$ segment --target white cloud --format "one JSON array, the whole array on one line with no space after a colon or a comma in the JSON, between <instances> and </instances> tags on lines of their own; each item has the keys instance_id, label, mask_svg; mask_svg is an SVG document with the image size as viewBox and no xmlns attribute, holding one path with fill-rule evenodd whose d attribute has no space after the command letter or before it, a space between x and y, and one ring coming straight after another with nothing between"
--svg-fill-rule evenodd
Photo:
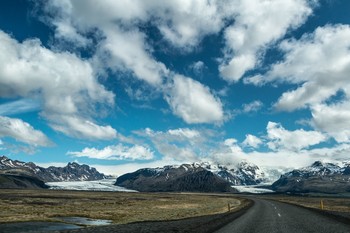
<instances>
[{"instance_id":1,"label":"white cloud","mask_svg":"<svg viewBox=\"0 0 350 233\"><path fill-rule=\"evenodd\" d=\"M261 101L257 100L254 101L250 103L246 104L243 105L243 112L245 113L256 112L262 108L263 107L263 103Z\"/></svg>"},{"instance_id":2,"label":"white cloud","mask_svg":"<svg viewBox=\"0 0 350 233\"><path fill-rule=\"evenodd\" d=\"M227 81L232 82L236 82L240 80L245 73L245 72L254 68L257 62L255 57L254 54L245 54L241 55L237 55L232 58L229 62L229 63L225 65L221 65L219 69L220 71L221 76Z\"/></svg>"},{"instance_id":3,"label":"white cloud","mask_svg":"<svg viewBox=\"0 0 350 233\"><path fill-rule=\"evenodd\" d=\"M317 160L332 162L336 162L348 160L348 155L350 152L350 144L338 144L337 146L309 148L327 140L328 137L317 131L308 131L301 129L290 131L283 128L281 124L269 122L266 128L266 134L260 138L247 133L245 140L241 143L234 138L228 138L224 139L216 132L208 132L201 130L188 129L199 132L198 137L185 137L182 132L187 130L182 128L165 131L154 131L148 128L142 131L133 132L141 137L148 138L161 155L163 156L161 161L173 161L164 164L173 164L186 163L198 161L210 161L215 162L229 166L234 165L244 160L265 167L281 167L296 168L309 165ZM259 148L268 148L268 150L259 151ZM183 138L188 138L184 142Z\"/></svg>"},{"instance_id":4,"label":"white cloud","mask_svg":"<svg viewBox=\"0 0 350 233\"><path fill-rule=\"evenodd\" d=\"M248 146L253 148L257 148L263 143L261 139L253 135L249 134L247 134L245 140L241 143L245 146Z\"/></svg>"},{"instance_id":5,"label":"white cloud","mask_svg":"<svg viewBox=\"0 0 350 233\"><path fill-rule=\"evenodd\" d=\"M350 142L350 101L345 101L343 102L335 103L330 105L322 104L316 105L312 107L312 114L313 118L312 121L316 128L327 133L340 143L343 142Z\"/></svg>"},{"instance_id":6,"label":"white cloud","mask_svg":"<svg viewBox=\"0 0 350 233\"><path fill-rule=\"evenodd\" d=\"M223 8L226 2L207 1L195 0L191 1L183 0L177 1L166 1L161 4L157 0L152 12L159 16L157 23L158 28L167 41L169 41L173 46L188 50L189 50L198 45L198 44L203 37L210 34L217 33L224 25L224 21Z\"/></svg>"},{"instance_id":7,"label":"white cloud","mask_svg":"<svg viewBox=\"0 0 350 233\"><path fill-rule=\"evenodd\" d=\"M168 134L177 136L182 137L184 137L188 139L192 139L196 137L200 137L200 133L196 130L194 130L187 128L180 128L178 129L168 130Z\"/></svg>"},{"instance_id":8,"label":"white cloud","mask_svg":"<svg viewBox=\"0 0 350 233\"><path fill-rule=\"evenodd\" d=\"M118 137L119 135L115 129L108 125L106 126L98 125L91 121L77 116L62 116L51 115L47 117L53 123L50 123L51 127L57 131L61 132L67 135L79 138L97 139L104 140L110 140Z\"/></svg>"},{"instance_id":9,"label":"white cloud","mask_svg":"<svg viewBox=\"0 0 350 233\"><path fill-rule=\"evenodd\" d=\"M2 104L0 104L0 115L13 115L21 113L31 112L40 110L40 103L37 101L30 99L22 99L18 100Z\"/></svg>"},{"instance_id":10,"label":"white cloud","mask_svg":"<svg viewBox=\"0 0 350 233\"><path fill-rule=\"evenodd\" d=\"M214 109L212 116L208 116L202 104L192 99L188 104L176 102L190 96L180 96L177 87L180 82L178 77L173 80L174 73L168 70L166 66L152 55L153 51L152 45L148 43L148 36L145 30L139 27L140 24L150 23L158 28L164 39L176 48L187 51L198 45L202 38L206 35L219 32L223 25L225 15L221 13L225 6L214 2L196 1L167 1L163 2L155 1L135 1L131 3L127 1L101 1L97 3L93 1L62 1L52 0L44 7L46 12L53 18L46 18L49 24L54 26L59 37L65 37L69 41L81 41L81 36L94 32L100 39L96 46L96 53L93 58L94 68L101 73L107 68L117 72L131 73L137 78L153 86L154 91L163 92L175 115L182 117L188 123L209 123L221 121L223 117L222 106L217 98L212 97L208 88L203 86L195 81L188 79L187 86L191 84L196 88L196 93L205 98ZM168 86L175 83L171 89L173 93L168 95ZM204 113L202 118L199 114ZM190 110L195 107L194 111Z\"/></svg>"},{"instance_id":11,"label":"white cloud","mask_svg":"<svg viewBox=\"0 0 350 233\"><path fill-rule=\"evenodd\" d=\"M84 125L91 128L92 124L96 132L105 131L108 139L117 132L109 126L100 126L93 122L92 116L97 116L94 108L98 106L102 111L104 107L111 107L114 103L114 94L99 84L89 63L68 52L53 52L42 46L38 40L27 40L22 43L18 42L5 33L0 30L0 42L2 45L0 49L0 97L4 97L11 98L16 97L31 98L41 100L42 104L42 114L54 128L58 128L69 136L75 136L83 138L91 138L91 133L84 134L91 131L82 129ZM105 139L104 133L100 133L101 138L94 136L93 139ZM74 123L70 119L74 119Z\"/></svg>"},{"instance_id":12,"label":"white cloud","mask_svg":"<svg viewBox=\"0 0 350 233\"><path fill-rule=\"evenodd\" d=\"M230 148L231 153L236 154L241 154L243 152L241 147L238 145L238 141L236 139L232 138L228 138L227 140L226 138L223 144L228 147Z\"/></svg>"},{"instance_id":13,"label":"white cloud","mask_svg":"<svg viewBox=\"0 0 350 233\"><path fill-rule=\"evenodd\" d=\"M327 137L323 134L319 132L315 131L306 131L302 129L291 131L284 129L282 125L274 122L268 122L267 128L267 137L269 141L267 144L271 150L281 150L285 149L293 151L298 151L302 149L307 148L313 145L316 145L322 142L327 140Z\"/></svg>"},{"instance_id":14,"label":"white cloud","mask_svg":"<svg viewBox=\"0 0 350 233\"><path fill-rule=\"evenodd\" d=\"M163 157L163 159L171 160L181 162L192 162L200 160L202 156L206 156L210 149L210 145L211 138L220 136L219 134L207 129L201 129L201 130L185 128L171 129L167 131L153 131L152 129L146 128L145 130L137 131L133 132L137 135L145 139L149 140L154 147Z\"/></svg>"},{"instance_id":15,"label":"white cloud","mask_svg":"<svg viewBox=\"0 0 350 233\"><path fill-rule=\"evenodd\" d=\"M277 110L291 111L311 105L322 103L340 91L344 91L348 97L350 94L350 84L348 81L348 75L350 71L350 50L349 52L350 41L346 39L350 37L350 25L328 25L326 26L317 28L312 34L306 34L299 40L286 40L281 43L280 48L285 54L284 61L274 64L269 72L262 76L255 77L255 83L278 82L285 82L299 85L297 89L284 93L275 105Z\"/></svg>"},{"instance_id":16,"label":"white cloud","mask_svg":"<svg viewBox=\"0 0 350 233\"><path fill-rule=\"evenodd\" d=\"M50 146L54 144L48 139L44 133L40 131L35 129L29 124L28 123L16 118L12 118L0 116L0 137L9 137L13 138L18 141L34 146Z\"/></svg>"},{"instance_id":17,"label":"white cloud","mask_svg":"<svg viewBox=\"0 0 350 233\"><path fill-rule=\"evenodd\" d=\"M294 29L301 25L312 12L310 1L304 0L258 0L250 1L239 0L235 1L231 1L228 10L234 17L234 23L225 29L224 33L226 46L225 51L225 58L221 64L219 69L222 77L229 82L236 82L241 79L245 72L254 68L258 63L267 45L275 42L284 36L289 29Z\"/></svg>"},{"instance_id":18,"label":"white cloud","mask_svg":"<svg viewBox=\"0 0 350 233\"><path fill-rule=\"evenodd\" d=\"M63 1L51 0L45 6L45 11L53 18L47 17L46 20L55 27L57 37L72 41L83 46L89 44L88 37L92 32L100 38L96 46L96 53L93 59L94 68L102 73L107 68L117 72L129 73L154 87L155 91L163 92L174 114L180 117L187 123L211 123L223 120L222 104L219 100L211 95L209 89L190 79L181 79L153 56L153 45L148 42L148 32L138 26L150 23L158 29L163 39L181 52L190 51L198 45L205 36L220 32L225 26L226 22L233 21L231 25L224 30L226 47L220 68L221 74L227 81L238 81L246 71L255 67L266 45L275 41L285 35L288 29L295 28L303 23L312 11L308 0L282 0L264 1L256 0L248 2L240 0L230 1L203 1L199 0L187 1L146 1L138 0L131 3L127 1L101 1L97 3L91 0L81 1L75 1L67 0ZM213 114L209 115L199 100L190 100L190 102L178 102L189 98L190 94L185 95L176 88L182 83L184 87L192 85L200 96L205 98L213 108ZM194 67L195 72L204 65L200 60ZM168 85L172 86L169 93Z\"/></svg>"},{"instance_id":19,"label":"white cloud","mask_svg":"<svg viewBox=\"0 0 350 233\"><path fill-rule=\"evenodd\" d=\"M217 161L223 164L234 164L243 160L251 162L261 167L270 167L274 168L278 167L291 168L298 168L308 166L314 162L319 160L327 162L333 162L335 163L344 161L348 161L348 155L350 152L350 144L340 144L333 147L327 147L312 149L307 150L307 149L296 151L281 148L280 150L276 151L272 151L262 152L258 151L246 152L241 151L241 153L237 148L233 153L229 147L222 147L212 154L213 161ZM237 144L236 147L240 147Z\"/></svg>"},{"instance_id":20,"label":"white cloud","mask_svg":"<svg viewBox=\"0 0 350 233\"><path fill-rule=\"evenodd\" d=\"M174 82L166 96L166 99L174 113L175 114L183 119L187 123L191 124L196 123L207 123L218 122L222 121L224 116L221 101L217 98L210 92L209 88L196 81L189 78L183 76L177 75L174 78Z\"/></svg>"},{"instance_id":21,"label":"white cloud","mask_svg":"<svg viewBox=\"0 0 350 233\"><path fill-rule=\"evenodd\" d=\"M108 146L100 150L93 147L91 148L84 148L82 151L78 152L69 152L66 154L71 155L78 157L85 157L98 159L113 160L123 160L127 159L136 160L148 160L153 159L154 155L154 152L150 149L141 145L135 145L131 146L131 147L120 144L116 145Z\"/></svg>"},{"instance_id":22,"label":"white cloud","mask_svg":"<svg viewBox=\"0 0 350 233\"><path fill-rule=\"evenodd\" d=\"M251 82L259 85L270 82L275 82L279 83L284 82L297 85L296 89L283 93L274 106L277 110L284 111L292 111L303 108L310 108L313 118L311 120L316 128L327 133L339 142L343 142L350 141L349 134L348 120L350 104L350 84L349 80L350 66L350 53L349 49L350 45L350 25L325 25L327 26L317 28L313 33L303 35L301 39L297 40L294 39L282 41L280 48L285 54L284 60L273 65L270 70L264 75L259 75L252 78Z\"/></svg>"},{"instance_id":23,"label":"white cloud","mask_svg":"<svg viewBox=\"0 0 350 233\"><path fill-rule=\"evenodd\" d=\"M118 30L117 26L110 25L110 28L106 28L104 31L106 38L101 44L101 52L104 57L106 52L110 56L106 64L111 68L115 70L127 71L131 70L136 77L152 85L157 86L161 85L164 77L168 75L168 71L164 64L155 60L149 52L147 48L148 46L145 41L145 35L136 29L129 31Z\"/></svg>"},{"instance_id":24,"label":"white cloud","mask_svg":"<svg viewBox=\"0 0 350 233\"><path fill-rule=\"evenodd\" d=\"M193 72L197 75L201 75L206 67L204 63L205 62L199 61L193 63L188 67L193 70Z\"/></svg>"}]
</instances>

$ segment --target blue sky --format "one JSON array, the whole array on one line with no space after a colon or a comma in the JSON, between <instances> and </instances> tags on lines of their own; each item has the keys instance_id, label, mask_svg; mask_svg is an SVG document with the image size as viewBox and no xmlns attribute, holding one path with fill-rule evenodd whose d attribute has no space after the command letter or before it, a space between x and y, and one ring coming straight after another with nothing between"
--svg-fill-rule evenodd
<instances>
[{"instance_id":1,"label":"blue sky","mask_svg":"<svg viewBox=\"0 0 350 233\"><path fill-rule=\"evenodd\" d=\"M0 153L15 159L35 162L44 166L62 165L72 160L92 165L107 173L118 174L141 167L201 161L211 161L226 164L235 164L243 159L261 166L276 167L298 167L307 165L316 160L329 161L349 160L350 144L350 22L348 1L287 0L175 1L123 1L61 0L39 1L9 0L0 2Z\"/></svg>"}]
</instances>

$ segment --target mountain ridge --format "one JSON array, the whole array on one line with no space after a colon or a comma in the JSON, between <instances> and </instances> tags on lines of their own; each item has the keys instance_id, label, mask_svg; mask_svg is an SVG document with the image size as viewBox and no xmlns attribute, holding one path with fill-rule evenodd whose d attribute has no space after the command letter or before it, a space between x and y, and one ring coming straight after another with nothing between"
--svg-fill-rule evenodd
<instances>
[{"instance_id":1,"label":"mountain ridge","mask_svg":"<svg viewBox=\"0 0 350 233\"><path fill-rule=\"evenodd\" d=\"M81 165L75 162L70 162L64 167L58 167L52 166L45 168L38 166L32 162L24 162L16 160L13 160L5 156L0 156L0 171L2 174L23 175L35 177L45 182L71 181L81 181L98 180L107 178L107 176L102 173L99 173L96 169L85 164Z\"/></svg>"},{"instance_id":2,"label":"mountain ridge","mask_svg":"<svg viewBox=\"0 0 350 233\"><path fill-rule=\"evenodd\" d=\"M237 185L256 185L262 183L264 180L264 173L258 166L245 162L239 163L236 168L229 168L225 166L206 162L201 163L195 162L196 163L177 165L168 165L163 167L153 168L143 168L131 173L127 173L117 178L115 185L140 191L185 191L220 192L224 191L237 192L232 186ZM210 183L204 183L210 180Z\"/></svg>"},{"instance_id":3,"label":"mountain ridge","mask_svg":"<svg viewBox=\"0 0 350 233\"><path fill-rule=\"evenodd\" d=\"M303 193L315 192L318 193L328 193L333 194L350 192L350 163L343 163L343 165L337 165L333 163L324 163L320 161L315 161L312 165L298 169L295 169L282 175L279 179L272 184L271 187L274 191L280 192Z\"/></svg>"}]
</instances>

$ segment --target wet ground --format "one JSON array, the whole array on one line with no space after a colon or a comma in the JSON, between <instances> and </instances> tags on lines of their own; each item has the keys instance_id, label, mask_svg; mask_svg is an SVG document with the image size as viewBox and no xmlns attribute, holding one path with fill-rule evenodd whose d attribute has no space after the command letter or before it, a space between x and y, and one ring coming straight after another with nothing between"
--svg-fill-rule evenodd
<instances>
[{"instance_id":1,"label":"wet ground","mask_svg":"<svg viewBox=\"0 0 350 233\"><path fill-rule=\"evenodd\" d=\"M24 222L12 223L0 224L0 233L22 233L39 232L58 231L67 230L80 229L89 226L99 226L108 225L113 222L109 220L97 219L92 219L81 217L57 217L57 222Z\"/></svg>"}]
</instances>

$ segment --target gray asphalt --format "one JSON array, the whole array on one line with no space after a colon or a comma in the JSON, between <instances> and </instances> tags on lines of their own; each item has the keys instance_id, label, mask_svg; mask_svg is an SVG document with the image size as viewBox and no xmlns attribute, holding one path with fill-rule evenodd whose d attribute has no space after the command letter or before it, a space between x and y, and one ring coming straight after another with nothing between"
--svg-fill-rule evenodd
<instances>
[{"instance_id":1,"label":"gray asphalt","mask_svg":"<svg viewBox=\"0 0 350 233\"><path fill-rule=\"evenodd\" d=\"M255 204L242 216L217 231L217 233L285 233L303 233L305 232L310 233L314 232L321 233L350 233L350 226L331 218L329 218L318 213L299 207L274 201L257 199L254 199Z\"/></svg>"}]
</instances>

